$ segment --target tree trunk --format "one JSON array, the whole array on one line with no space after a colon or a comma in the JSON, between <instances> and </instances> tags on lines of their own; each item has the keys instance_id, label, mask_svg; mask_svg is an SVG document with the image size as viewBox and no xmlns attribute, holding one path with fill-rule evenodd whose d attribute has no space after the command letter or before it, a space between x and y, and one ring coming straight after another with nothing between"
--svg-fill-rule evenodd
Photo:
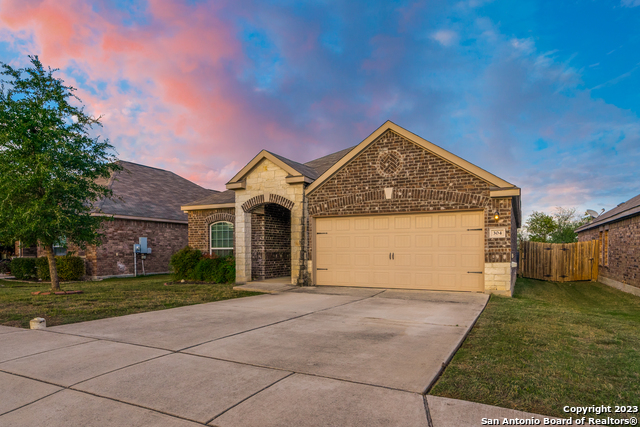
<instances>
[{"instance_id":1,"label":"tree trunk","mask_svg":"<svg viewBox=\"0 0 640 427\"><path fill-rule=\"evenodd\" d=\"M50 276L51 280L51 287L52 291L60 291L59 279L58 277L56 261L53 249L53 245L47 245L44 249L48 260Z\"/></svg>"}]
</instances>

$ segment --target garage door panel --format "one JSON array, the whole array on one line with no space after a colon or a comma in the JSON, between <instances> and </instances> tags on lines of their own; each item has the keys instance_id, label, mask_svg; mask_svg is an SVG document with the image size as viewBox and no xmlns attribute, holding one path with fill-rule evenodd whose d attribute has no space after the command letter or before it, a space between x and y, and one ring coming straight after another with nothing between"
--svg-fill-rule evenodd
<instances>
[{"instance_id":1,"label":"garage door panel","mask_svg":"<svg viewBox=\"0 0 640 427\"><path fill-rule=\"evenodd\" d=\"M348 253L336 253L334 257L335 261L335 264L339 266L349 266L353 264L352 259L352 254ZM323 266L319 264L320 268L321 267Z\"/></svg>"},{"instance_id":2,"label":"garage door panel","mask_svg":"<svg viewBox=\"0 0 640 427\"><path fill-rule=\"evenodd\" d=\"M350 226L351 220L349 219L337 219L336 222L335 227L336 231L349 231L351 228L351 224Z\"/></svg>"},{"instance_id":3,"label":"garage door panel","mask_svg":"<svg viewBox=\"0 0 640 427\"><path fill-rule=\"evenodd\" d=\"M388 253L375 253L373 256L373 265L376 267L383 267L388 268L391 261L390 257Z\"/></svg>"},{"instance_id":4,"label":"garage door panel","mask_svg":"<svg viewBox=\"0 0 640 427\"><path fill-rule=\"evenodd\" d=\"M395 253L394 256L395 265L403 267L408 267L412 265L412 255L410 254L401 254Z\"/></svg>"},{"instance_id":5,"label":"garage door panel","mask_svg":"<svg viewBox=\"0 0 640 427\"><path fill-rule=\"evenodd\" d=\"M463 213L460 215L461 219L461 227L482 227L483 216L476 213Z\"/></svg>"},{"instance_id":6,"label":"garage door panel","mask_svg":"<svg viewBox=\"0 0 640 427\"><path fill-rule=\"evenodd\" d=\"M475 248L481 245L482 244L483 236L477 233L473 234L462 234L461 237L461 247L466 248Z\"/></svg>"},{"instance_id":7,"label":"garage door panel","mask_svg":"<svg viewBox=\"0 0 640 427\"><path fill-rule=\"evenodd\" d=\"M366 267L371 266L371 255L369 254L356 254L355 256L355 260L354 265L360 267Z\"/></svg>"},{"instance_id":8,"label":"garage door panel","mask_svg":"<svg viewBox=\"0 0 640 427\"><path fill-rule=\"evenodd\" d=\"M456 247L456 240L457 234L441 234L437 236L437 246L440 248L452 248Z\"/></svg>"},{"instance_id":9,"label":"garage door panel","mask_svg":"<svg viewBox=\"0 0 640 427\"><path fill-rule=\"evenodd\" d=\"M412 246L411 235L395 235L393 240L394 242L394 247L397 248L408 248Z\"/></svg>"},{"instance_id":10,"label":"garage door panel","mask_svg":"<svg viewBox=\"0 0 640 427\"><path fill-rule=\"evenodd\" d=\"M437 267L442 268L456 267L457 261L456 263L457 254L438 254L437 259Z\"/></svg>"},{"instance_id":11,"label":"garage door panel","mask_svg":"<svg viewBox=\"0 0 640 427\"><path fill-rule=\"evenodd\" d=\"M335 247L340 249L349 248L351 247L351 238L348 236L336 236L335 241Z\"/></svg>"},{"instance_id":12,"label":"garage door panel","mask_svg":"<svg viewBox=\"0 0 640 427\"><path fill-rule=\"evenodd\" d=\"M334 247L333 238L327 235L321 235L323 236L318 236L316 240L316 245L318 249L331 249Z\"/></svg>"},{"instance_id":13,"label":"garage door panel","mask_svg":"<svg viewBox=\"0 0 640 427\"><path fill-rule=\"evenodd\" d=\"M377 248L389 249L390 247L390 236L388 235L374 235L373 238L373 247L379 249Z\"/></svg>"},{"instance_id":14,"label":"garage door panel","mask_svg":"<svg viewBox=\"0 0 640 427\"><path fill-rule=\"evenodd\" d=\"M418 248L431 248L433 245L433 236L431 235L424 234L420 234L415 236L415 246Z\"/></svg>"},{"instance_id":15,"label":"garage door panel","mask_svg":"<svg viewBox=\"0 0 640 427\"><path fill-rule=\"evenodd\" d=\"M373 226L374 230L389 230L389 218L387 217L379 217L373 219Z\"/></svg>"},{"instance_id":16,"label":"garage door panel","mask_svg":"<svg viewBox=\"0 0 640 427\"><path fill-rule=\"evenodd\" d=\"M421 253L417 253L415 256L415 263L417 268L428 268L433 266L433 254Z\"/></svg>"},{"instance_id":17,"label":"garage door panel","mask_svg":"<svg viewBox=\"0 0 640 427\"><path fill-rule=\"evenodd\" d=\"M455 228L456 226L456 215L454 214L440 214L438 217L438 227L442 229L451 228Z\"/></svg>"},{"instance_id":18,"label":"garage door panel","mask_svg":"<svg viewBox=\"0 0 640 427\"><path fill-rule=\"evenodd\" d=\"M484 290L484 275L468 272L483 272L484 266L484 212L453 212L420 214L338 218L317 218L316 223L316 266L327 270L317 270L316 285L361 286L419 289L480 291Z\"/></svg>"}]
</instances>

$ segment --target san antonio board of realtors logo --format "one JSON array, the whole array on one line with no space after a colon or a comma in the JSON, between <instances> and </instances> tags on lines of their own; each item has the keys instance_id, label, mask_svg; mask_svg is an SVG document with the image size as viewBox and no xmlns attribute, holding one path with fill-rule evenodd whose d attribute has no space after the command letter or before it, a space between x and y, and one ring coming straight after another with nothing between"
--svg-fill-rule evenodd
<instances>
[{"instance_id":1,"label":"san antonio board of realtors logo","mask_svg":"<svg viewBox=\"0 0 640 427\"><path fill-rule=\"evenodd\" d=\"M396 150L389 150L387 151L383 151L379 154L378 159L376 166L379 174L384 177L393 177L397 175L403 168L403 163L404 157Z\"/></svg>"}]
</instances>

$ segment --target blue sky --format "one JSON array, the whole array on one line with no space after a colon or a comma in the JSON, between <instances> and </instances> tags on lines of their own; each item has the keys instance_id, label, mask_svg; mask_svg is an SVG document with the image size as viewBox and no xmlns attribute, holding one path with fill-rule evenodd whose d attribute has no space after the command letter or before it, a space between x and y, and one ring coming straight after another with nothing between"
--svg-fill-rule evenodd
<instances>
[{"instance_id":1,"label":"blue sky","mask_svg":"<svg viewBox=\"0 0 640 427\"><path fill-rule=\"evenodd\" d=\"M25 66L27 54L38 54L45 63L61 69L62 78L75 86L90 112L103 115L104 131L123 159L170 169L209 188L223 189L224 183L263 147L301 162L356 144L388 119L523 188L524 213L539 210L551 211L556 206L607 210L640 193L640 119L640 0L554 2L550 1L343 1L170 1L44 0L37 2L0 0L0 61Z\"/></svg>"}]
</instances>

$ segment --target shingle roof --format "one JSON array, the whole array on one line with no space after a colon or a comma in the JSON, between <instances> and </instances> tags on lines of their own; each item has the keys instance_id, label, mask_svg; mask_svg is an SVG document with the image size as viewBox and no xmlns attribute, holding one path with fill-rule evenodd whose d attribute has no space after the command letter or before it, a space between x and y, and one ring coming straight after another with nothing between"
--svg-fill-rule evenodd
<instances>
[{"instance_id":1,"label":"shingle roof","mask_svg":"<svg viewBox=\"0 0 640 427\"><path fill-rule=\"evenodd\" d=\"M577 232L584 231L588 229L633 216L640 215L640 195L638 195L599 216L591 222L576 229Z\"/></svg>"},{"instance_id":2,"label":"shingle roof","mask_svg":"<svg viewBox=\"0 0 640 427\"><path fill-rule=\"evenodd\" d=\"M209 205L218 204L235 203L235 192L232 190L227 190L223 192L218 192L210 195L206 197L195 201L190 203L185 204L182 206L194 206Z\"/></svg>"},{"instance_id":3,"label":"shingle roof","mask_svg":"<svg viewBox=\"0 0 640 427\"><path fill-rule=\"evenodd\" d=\"M106 184L112 189L114 198L102 200L97 204L97 211L107 214L170 220L187 221L188 215L180 210L180 206L191 201L220 193L216 191L203 188L196 184L169 171L125 161L118 161L124 169L113 174Z\"/></svg>"},{"instance_id":4,"label":"shingle roof","mask_svg":"<svg viewBox=\"0 0 640 427\"><path fill-rule=\"evenodd\" d=\"M318 178L320 175L315 169L306 165L291 160L279 155L272 152L268 152L300 173L302 175L306 177L310 178L314 180Z\"/></svg>"},{"instance_id":5,"label":"shingle roof","mask_svg":"<svg viewBox=\"0 0 640 427\"><path fill-rule=\"evenodd\" d=\"M353 146L348 148L325 156L308 162L303 165L313 168L318 174L318 177L329 169L336 163L351 151L351 150L357 146Z\"/></svg>"}]
</instances>

